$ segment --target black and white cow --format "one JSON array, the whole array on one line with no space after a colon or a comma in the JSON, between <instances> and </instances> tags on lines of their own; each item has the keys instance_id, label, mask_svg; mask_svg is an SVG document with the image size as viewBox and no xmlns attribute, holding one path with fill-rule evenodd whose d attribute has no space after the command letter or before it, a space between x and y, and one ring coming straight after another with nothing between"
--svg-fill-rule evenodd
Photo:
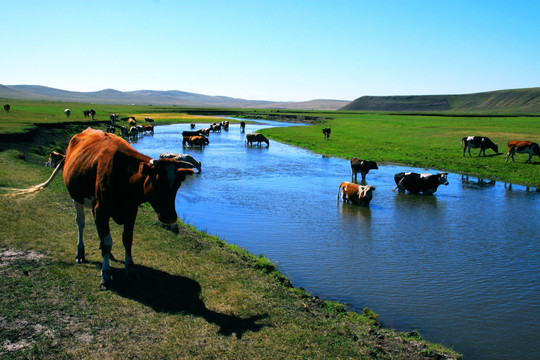
<instances>
[{"instance_id":1,"label":"black and white cow","mask_svg":"<svg viewBox=\"0 0 540 360\"><path fill-rule=\"evenodd\" d=\"M90 114L90 110L83 110L83 114L85 118L88 118Z\"/></svg>"},{"instance_id":2,"label":"black and white cow","mask_svg":"<svg viewBox=\"0 0 540 360\"><path fill-rule=\"evenodd\" d=\"M65 109L64 112L67 118L69 118L71 113L71 110L69 109Z\"/></svg>"},{"instance_id":3,"label":"black and white cow","mask_svg":"<svg viewBox=\"0 0 540 360\"><path fill-rule=\"evenodd\" d=\"M366 176L369 172L371 170L375 170L379 169L375 161L369 161L360 159L354 156L351 160L351 179L355 181L357 180L357 173L360 172L361 174L362 180L365 180Z\"/></svg>"},{"instance_id":4,"label":"black and white cow","mask_svg":"<svg viewBox=\"0 0 540 360\"><path fill-rule=\"evenodd\" d=\"M428 174L420 174L412 172L408 173L402 173L395 174L394 179L397 187L392 190L398 189L399 192L403 192L407 191L416 194L426 194L430 195L436 192L439 185L449 185L447 178L448 173Z\"/></svg>"},{"instance_id":5,"label":"black and white cow","mask_svg":"<svg viewBox=\"0 0 540 360\"><path fill-rule=\"evenodd\" d=\"M464 144L463 155L464 157L467 150L471 158L472 156L470 152L471 148L480 148L479 156L484 155L485 157L485 149L492 149L496 153L498 153L498 145L493 143L488 137L474 136L470 136L466 137L463 137L461 143Z\"/></svg>"},{"instance_id":6,"label":"black and white cow","mask_svg":"<svg viewBox=\"0 0 540 360\"><path fill-rule=\"evenodd\" d=\"M91 117L93 121L96 114L96 111L93 109L92 108L89 112L89 113Z\"/></svg>"},{"instance_id":7,"label":"black and white cow","mask_svg":"<svg viewBox=\"0 0 540 360\"><path fill-rule=\"evenodd\" d=\"M329 139L331 132L331 128L325 128L323 129L322 130L323 134L325 139L328 140L329 140Z\"/></svg>"}]
</instances>

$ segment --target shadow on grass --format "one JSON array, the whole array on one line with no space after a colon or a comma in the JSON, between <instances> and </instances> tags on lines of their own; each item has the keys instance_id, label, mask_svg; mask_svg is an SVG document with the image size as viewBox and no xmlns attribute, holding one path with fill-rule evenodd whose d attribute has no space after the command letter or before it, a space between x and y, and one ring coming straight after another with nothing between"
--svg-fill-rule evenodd
<instances>
[{"instance_id":1,"label":"shadow on grass","mask_svg":"<svg viewBox=\"0 0 540 360\"><path fill-rule=\"evenodd\" d=\"M201 292L201 287L198 282L183 276L173 275L166 272L141 265L136 265L136 270L139 278L135 280L129 279L124 269L111 267L113 279L110 290L122 296L139 302L159 312L174 314L190 314L204 319L219 326L219 333L228 336L235 334L237 338L241 338L246 331L259 331L264 325L255 323L269 315L256 315L245 318L221 313L208 309L200 298ZM97 267L101 267L101 263L96 263Z\"/></svg>"}]
</instances>

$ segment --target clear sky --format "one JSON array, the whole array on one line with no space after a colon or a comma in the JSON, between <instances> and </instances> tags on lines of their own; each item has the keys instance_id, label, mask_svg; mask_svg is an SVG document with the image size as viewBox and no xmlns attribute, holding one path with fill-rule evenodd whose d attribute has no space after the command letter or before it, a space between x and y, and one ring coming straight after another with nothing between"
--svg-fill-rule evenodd
<instances>
[{"instance_id":1,"label":"clear sky","mask_svg":"<svg viewBox=\"0 0 540 360\"><path fill-rule=\"evenodd\" d=\"M76 91L95 91L110 88L125 91L146 89L159 90L179 90L208 95L220 95L254 100L299 101L318 99L352 100L365 95L402 95L457 94L540 86L540 1L502 0L326 0L215 0L129 0L87 0L0 0L2 15L0 22L0 85L31 84Z\"/></svg>"}]
</instances>

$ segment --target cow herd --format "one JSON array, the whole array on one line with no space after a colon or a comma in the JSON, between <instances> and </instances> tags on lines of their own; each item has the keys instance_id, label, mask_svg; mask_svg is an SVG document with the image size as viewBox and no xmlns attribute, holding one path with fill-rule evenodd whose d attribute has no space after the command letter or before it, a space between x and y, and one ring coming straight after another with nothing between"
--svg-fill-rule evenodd
<instances>
[{"instance_id":1,"label":"cow herd","mask_svg":"<svg viewBox=\"0 0 540 360\"><path fill-rule=\"evenodd\" d=\"M533 156L540 156L540 147L537 143L530 141L526 141L512 140L507 143L508 147L508 153L507 151L505 162L507 162L510 156L513 162L515 153L527 154L530 156L524 163L530 163ZM484 155L486 150L489 149L493 150L498 155L498 145L494 143L487 137L475 136L462 137L461 144L464 145L463 152L463 157L468 150L469 156L472 156L470 152L471 148L480 148L479 156Z\"/></svg>"},{"instance_id":2,"label":"cow herd","mask_svg":"<svg viewBox=\"0 0 540 360\"><path fill-rule=\"evenodd\" d=\"M406 173L402 172L394 175L395 188L400 192L407 192L415 194L430 195L434 194L440 185L449 185L447 178L448 173L428 174L420 174L412 172ZM342 201L364 206L369 206L375 187L370 185L360 185L350 182L342 182L338 188L337 199ZM484 155L486 150L490 149L498 154L498 145L494 143L488 137L476 136L462 137L461 144L464 145L463 152L464 157L467 151L472 158L471 148L480 148L479 156ZM538 144L530 141L508 141L508 151L506 155L506 163L511 156L513 162L515 153L529 154L529 157L525 163L531 163L531 158L535 155L540 157L540 148ZM374 170L378 169L376 162L364 160L354 157L351 160L351 181L357 181L357 174L360 173L362 182L365 183L366 176L370 170ZM326 128L323 132L325 139L328 140L330 129Z\"/></svg>"},{"instance_id":3,"label":"cow herd","mask_svg":"<svg viewBox=\"0 0 540 360\"><path fill-rule=\"evenodd\" d=\"M221 133L222 129L228 132L229 128L229 121L225 120L220 123L212 123L209 128L202 128L194 131L196 125L191 123L191 131L182 131L182 143L185 148L186 146L193 147L203 147L210 144L209 137L210 133ZM263 135L259 133L250 133L245 135L245 144L252 147L255 143L258 146L262 146L262 143L266 143L267 147L269 147L269 140ZM240 131L245 132L245 122L240 122Z\"/></svg>"}]
</instances>

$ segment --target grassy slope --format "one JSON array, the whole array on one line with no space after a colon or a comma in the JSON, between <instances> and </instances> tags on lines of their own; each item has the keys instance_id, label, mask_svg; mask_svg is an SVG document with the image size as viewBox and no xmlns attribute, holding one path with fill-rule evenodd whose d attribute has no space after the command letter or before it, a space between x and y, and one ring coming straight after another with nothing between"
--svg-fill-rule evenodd
<instances>
[{"instance_id":1,"label":"grassy slope","mask_svg":"<svg viewBox=\"0 0 540 360\"><path fill-rule=\"evenodd\" d=\"M337 156L348 159L354 156L383 163L395 163L444 170L539 187L540 183L540 159L534 156L532 165L524 163L528 156L517 154L515 163L505 163L506 143L510 140L531 140L540 143L540 119L535 117L454 117L347 113L333 113L334 119L312 127L299 127L266 129L261 132L276 140L300 146L325 155ZM470 135L489 136L499 147L499 155L490 150L485 151L488 156L479 158L477 149L472 150L473 157L463 156L461 138ZM322 127L331 127L332 133L329 141L323 141Z\"/></svg>"},{"instance_id":2,"label":"grassy slope","mask_svg":"<svg viewBox=\"0 0 540 360\"><path fill-rule=\"evenodd\" d=\"M359 98L342 108L343 110L374 111L408 111L429 112L472 113L505 114L540 114L540 88L528 88L524 89L517 89L459 95L436 95L414 96L367 96Z\"/></svg>"},{"instance_id":3,"label":"grassy slope","mask_svg":"<svg viewBox=\"0 0 540 360\"><path fill-rule=\"evenodd\" d=\"M418 333L402 334L378 327L375 315L368 311L365 316L345 311L343 305L319 300L286 285L286 281L265 258L252 256L181 223L179 233L175 234L160 227L151 208L145 205L140 208L135 230L134 255L140 277L136 283L125 279L122 261L112 262L114 285L111 291L99 291L99 270L101 259L94 225L88 212L85 231L88 263L76 266L73 261L77 237L74 209L59 176L48 189L30 197L0 197L0 357L15 358L216 358L333 358L424 359L446 349L421 341ZM24 188L43 181L50 175L51 169L29 163L18 150L0 151L0 195L8 188ZM47 139L54 147L67 142L72 133L83 129L85 124L60 130L42 130L34 140L39 148L37 152L31 149L35 144L15 144L33 157L32 163L43 164ZM116 242L112 252L122 259L121 228L112 224L112 235ZM48 115L38 103L36 114Z\"/></svg>"}]
</instances>

